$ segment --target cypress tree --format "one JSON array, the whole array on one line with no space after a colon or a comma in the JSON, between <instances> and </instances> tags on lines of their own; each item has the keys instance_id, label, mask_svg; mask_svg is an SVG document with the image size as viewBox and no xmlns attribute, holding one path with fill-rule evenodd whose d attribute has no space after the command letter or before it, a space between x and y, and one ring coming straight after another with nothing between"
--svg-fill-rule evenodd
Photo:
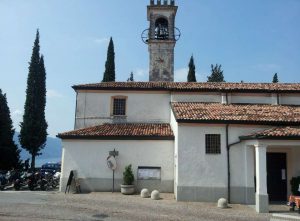
<instances>
[{"instance_id":1,"label":"cypress tree","mask_svg":"<svg viewBox=\"0 0 300 221\"><path fill-rule=\"evenodd\" d=\"M127 80L127 82L134 82L134 76L132 71L130 75L130 76Z\"/></svg>"},{"instance_id":2,"label":"cypress tree","mask_svg":"<svg viewBox=\"0 0 300 221\"><path fill-rule=\"evenodd\" d=\"M10 112L9 108L7 104L6 94L3 94L1 88L0 91L0 169L3 170L9 170L13 168L11 167L18 168L19 168L21 164L20 159L20 151L17 147L17 146L14 142L13 137L15 132L13 128L12 121L10 116Z\"/></svg>"},{"instance_id":3,"label":"cypress tree","mask_svg":"<svg viewBox=\"0 0 300 221\"><path fill-rule=\"evenodd\" d=\"M277 73L275 73L273 77L273 79L272 83L278 83L279 81Z\"/></svg>"},{"instance_id":4,"label":"cypress tree","mask_svg":"<svg viewBox=\"0 0 300 221\"><path fill-rule=\"evenodd\" d=\"M195 66L193 56L191 56L189 63L189 69L187 79L188 82L198 82L196 81Z\"/></svg>"},{"instance_id":5,"label":"cypress tree","mask_svg":"<svg viewBox=\"0 0 300 221\"><path fill-rule=\"evenodd\" d=\"M29 72L27 80L26 99L24 107L24 111L23 120L20 125L21 129L19 137L20 144L23 146L21 147L25 149L32 155L31 164L31 168L34 169L35 167L35 160L36 156L40 155L40 150L44 148L47 136L47 129L48 125L45 119L46 92L46 73L44 65L44 60L43 56L40 57L39 35L39 31L37 29L36 38L34 44L31 58L31 62L29 64Z\"/></svg>"},{"instance_id":6,"label":"cypress tree","mask_svg":"<svg viewBox=\"0 0 300 221\"><path fill-rule=\"evenodd\" d=\"M221 70L221 65L216 64L215 67L212 63L211 68L211 74L208 78L207 82L225 82L223 74L223 70Z\"/></svg>"},{"instance_id":7,"label":"cypress tree","mask_svg":"<svg viewBox=\"0 0 300 221\"><path fill-rule=\"evenodd\" d=\"M114 46L113 41L111 36L107 52L107 59L105 65L105 71L104 73L102 82L114 82L115 80L115 59Z\"/></svg>"}]
</instances>

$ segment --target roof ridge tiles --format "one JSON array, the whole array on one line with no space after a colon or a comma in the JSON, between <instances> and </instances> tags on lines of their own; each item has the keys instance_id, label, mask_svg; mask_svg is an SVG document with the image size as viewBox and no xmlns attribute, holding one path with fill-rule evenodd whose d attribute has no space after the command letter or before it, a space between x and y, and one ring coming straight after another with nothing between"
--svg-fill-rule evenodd
<instances>
[{"instance_id":1,"label":"roof ridge tiles","mask_svg":"<svg viewBox=\"0 0 300 221\"><path fill-rule=\"evenodd\" d=\"M300 83L248 83L226 82L104 82L100 83L94 83L74 85L72 86L74 90L154 90L177 91L213 91L236 92L287 92L300 93Z\"/></svg>"}]
</instances>

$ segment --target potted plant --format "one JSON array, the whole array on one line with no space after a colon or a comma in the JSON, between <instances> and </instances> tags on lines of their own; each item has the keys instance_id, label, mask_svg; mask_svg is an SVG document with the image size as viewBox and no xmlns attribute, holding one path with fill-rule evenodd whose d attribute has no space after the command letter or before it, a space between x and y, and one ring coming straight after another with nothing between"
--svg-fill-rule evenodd
<instances>
[{"instance_id":1,"label":"potted plant","mask_svg":"<svg viewBox=\"0 0 300 221\"><path fill-rule=\"evenodd\" d=\"M292 178L290 182L291 186L291 191L293 195L298 196L300 195L300 176L296 177L292 177Z\"/></svg>"},{"instance_id":2,"label":"potted plant","mask_svg":"<svg viewBox=\"0 0 300 221\"><path fill-rule=\"evenodd\" d=\"M134 177L132 169L132 165L130 164L131 165L126 166L124 171L123 174L123 184L121 186L121 193L126 195L130 195L134 193L135 191L135 189L133 183L134 181Z\"/></svg>"}]
</instances>

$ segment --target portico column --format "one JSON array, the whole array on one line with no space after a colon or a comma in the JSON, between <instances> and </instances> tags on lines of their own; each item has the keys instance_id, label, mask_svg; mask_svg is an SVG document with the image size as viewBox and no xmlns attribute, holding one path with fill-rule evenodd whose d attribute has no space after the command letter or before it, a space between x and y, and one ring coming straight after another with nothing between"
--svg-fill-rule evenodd
<instances>
[{"instance_id":1,"label":"portico column","mask_svg":"<svg viewBox=\"0 0 300 221\"><path fill-rule=\"evenodd\" d=\"M266 154L267 146L265 145L257 144L259 145L255 145L256 166L256 211L259 213L268 213L269 211L269 202L267 190L267 181L266 160Z\"/></svg>"}]
</instances>

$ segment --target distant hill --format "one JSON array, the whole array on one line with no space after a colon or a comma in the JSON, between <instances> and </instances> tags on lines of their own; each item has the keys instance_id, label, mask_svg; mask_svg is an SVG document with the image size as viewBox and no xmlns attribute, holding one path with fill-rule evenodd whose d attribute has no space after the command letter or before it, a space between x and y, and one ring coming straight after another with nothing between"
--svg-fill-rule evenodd
<instances>
[{"instance_id":1,"label":"distant hill","mask_svg":"<svg viewBox=\"0 0 300 221\"><path fill-rule=\"evenodd\" d=\"M48 136L47 138L46 145L42 151L41 150L42 155L38 156L36 159L36 166L40 166L44 163L49 162L59 162L61 161L62 147L61 140L57 138L50 137ZM14 140L15 142L18 146L21 151L20 155L22 160L29 158L31 159L31 155L25 150L22 148L19 142L18 135L19 137L19 132L15 132L14 136Z\"/></svg>"}]
</instances>

